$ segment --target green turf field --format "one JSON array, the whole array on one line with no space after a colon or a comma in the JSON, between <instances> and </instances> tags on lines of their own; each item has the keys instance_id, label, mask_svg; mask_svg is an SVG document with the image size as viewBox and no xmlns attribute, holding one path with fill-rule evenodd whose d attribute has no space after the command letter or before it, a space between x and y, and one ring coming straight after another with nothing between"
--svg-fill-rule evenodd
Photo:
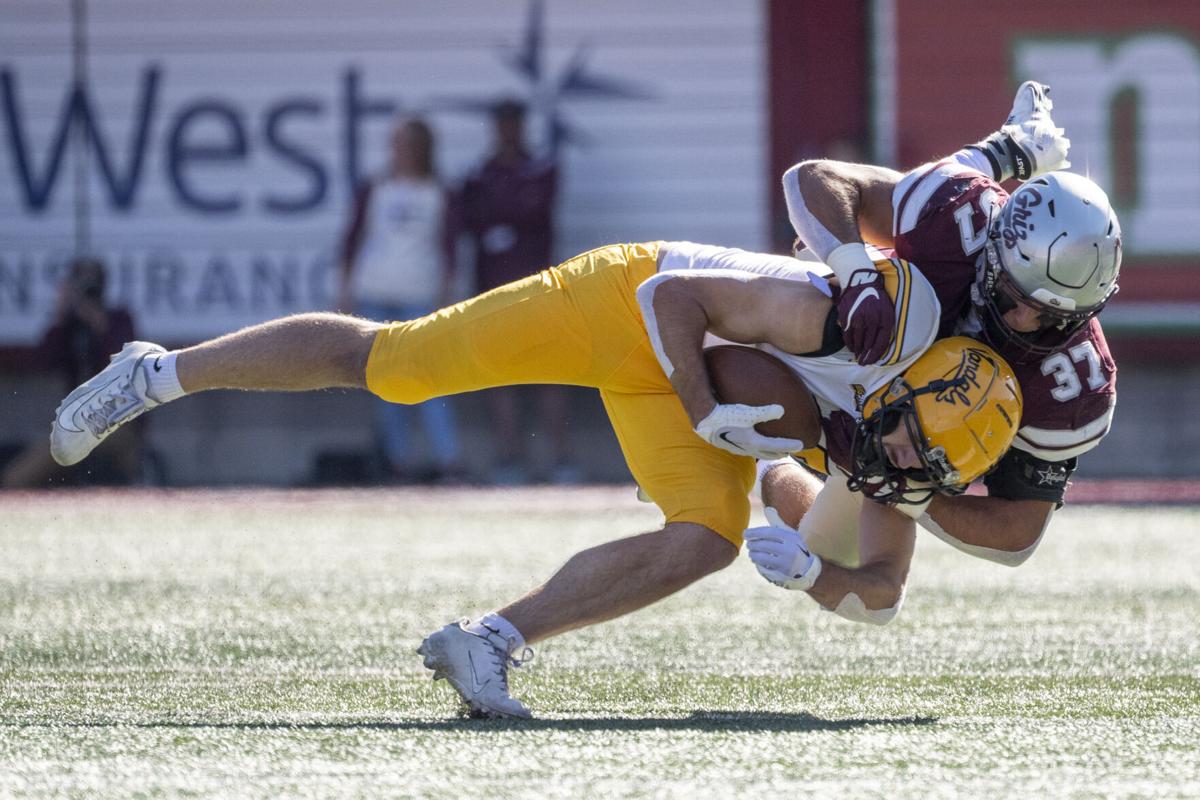
<instances>
[{"instance_id":1,"label":"green turf field","mask_svg":"<svg viewBox=\"0 0 1200 800\"><path fill-rule=\"evenodd\" d=\"M458 615L480 612L532 586L578 548L657 525L657 513L624 490L498 492L185 493L0 495L0 797L220 796L239 797L921 797L1183 797L1200 795L1200 509L1068 507L1033 560L1015 570L971 559L926 536L918 550L904 612L889 628L866 628L818 611L810 599L762 582L746 560L648 611L542 644L533 663L513 675L513 689L540 717L529 724L461 719L451 689L430 682L413 651L424 634Z\"/></svg>"}]
</instances>

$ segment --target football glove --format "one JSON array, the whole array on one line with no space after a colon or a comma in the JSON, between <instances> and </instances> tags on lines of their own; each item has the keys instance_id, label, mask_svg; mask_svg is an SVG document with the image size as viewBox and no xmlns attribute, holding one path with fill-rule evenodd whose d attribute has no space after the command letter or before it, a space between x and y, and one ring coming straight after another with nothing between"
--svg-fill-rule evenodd
<instances>
[{"instance_id":1,"label":"football glove","mask_svg":"<svg viewBox=\"0 0 1200 800\"><path fill-rule=\"evenodd\" d=\"M780 404L757 406L737 404L718 404L707 416L696 425L695 432L702 438L717 447L735 454L763 459L774 459L804 449L806 445L801 440L766 436L753 429L756 424L781 418L785 412Z\"/></svg>"},{"instance_id":2,"label":"football glove","mask_svg":"<svg viewBox=\"0 0 1200 800\"><path fill-rule=\"evenodd\" d=\"M844 343L854 354L859 364L864 366L878 362L887 350L895 327L894 306L886 290L883 277L876 269L859 269L851 274L837 301L838 322L842 330Z\"/></svg>"},{"instance_id":3,"label":"football glove","mask_svg":"<svg viewBox=\"0 0 1200 800\"><path fill-rule=\"evenodd\" d=\"M793 528L785 523L773 507L765 507L764 512L770 525L745 530L744 536L749 556L762 577L772 583L785 589L805 591L811 588L820 576L822 565L820 557L810 552L802 535Z\"/></svg>"}]
</instances>

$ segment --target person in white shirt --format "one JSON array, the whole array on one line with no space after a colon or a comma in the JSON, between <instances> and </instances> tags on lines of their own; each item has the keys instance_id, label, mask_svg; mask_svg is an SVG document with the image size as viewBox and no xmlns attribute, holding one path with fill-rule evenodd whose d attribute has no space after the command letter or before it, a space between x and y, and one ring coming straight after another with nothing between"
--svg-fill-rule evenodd
<instances>
[{"instance_id":1,"label":"person in white shirt","mask_svg":"<svg viewBox=\"0 0 1200 800\"><path fill-rule=\"evenodd\" d=\"M434 164L435 137L429 125L418 117L401 121L392 132L389 172L365 184L357 191L353 212L342 242L340 309L378 322L419 318L450 302L454 281L453 227L449 222L448 192L438 179ZM444 480L462 476L461 452L450 399L440 398L411 407L380 400L376 403L376 425L384 455L393 474L399 477L410 473L409 421L414 413L421 419L433 466L419 471Z\"/></svg>"}]
</instances>

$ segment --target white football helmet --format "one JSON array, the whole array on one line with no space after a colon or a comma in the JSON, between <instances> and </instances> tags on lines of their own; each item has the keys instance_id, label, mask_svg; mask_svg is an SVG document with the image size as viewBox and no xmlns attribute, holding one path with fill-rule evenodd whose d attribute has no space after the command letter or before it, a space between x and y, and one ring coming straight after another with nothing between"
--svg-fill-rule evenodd
<instances>
[{"instance_id":1,"label":"white football helmet","mask_svg":"<svg viewBox=\"0 0 1200 800\"><path fill-rule=\"evenodd\" d=\"M992 223L972 294L983 328L984 338L1011 360L1027 356L1041 357L1060 347L1101 310L1115 292L1122 255L1121 227L1105 193L1094 181L1070 172L1051 172L1027 182L1012 194ZM1019 301L1040 310L1042 327L1034 333L1017 332L1004 322L1003 315Z\"/></svg>"}]
</instances>

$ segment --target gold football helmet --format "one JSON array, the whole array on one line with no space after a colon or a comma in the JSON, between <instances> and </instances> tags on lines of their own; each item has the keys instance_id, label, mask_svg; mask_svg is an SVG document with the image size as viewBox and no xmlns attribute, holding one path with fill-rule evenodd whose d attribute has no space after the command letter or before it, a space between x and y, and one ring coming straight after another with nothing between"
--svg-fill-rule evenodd
<instances>
[{"instance_id":1,"label":"gold football helmet","mask_svg":"<svg viewBox=\"0 0 1200 800\"><path fill-rule=\"evenodd\" d=\"M1011 367L989 346L963 336L936 341L904 374L870 396L864 404L862 421L857 426L852 447L853 473L849 479L850 487L878 496L884 487L899 501L920 503L936 492L957 494L995 465L1011 444L1019 427L1022 410L1021 390ZM901 469L888 461L882 437L904 424L922 464L920 469ZM914 481L924 485L915 489L908 484Z\"/></svg>"}]
</instances>

